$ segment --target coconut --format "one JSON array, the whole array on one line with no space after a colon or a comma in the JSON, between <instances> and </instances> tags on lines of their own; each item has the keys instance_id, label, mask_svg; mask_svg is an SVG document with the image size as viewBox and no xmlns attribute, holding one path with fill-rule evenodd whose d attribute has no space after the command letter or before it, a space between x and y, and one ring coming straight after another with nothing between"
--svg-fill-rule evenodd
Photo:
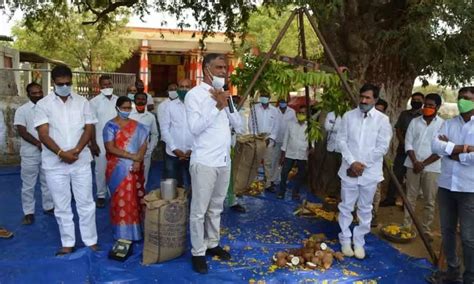
<instances>
[{"instance_id":1,"label":"coconut","mask_svg":"<svg viewBox=\"0 0 474 284\"><path fill-rule=\"evenodd\" d=\"M325 244L324 242L320 244L320 246L321 250L325 251L328 247L326 243Z\"/></svg>"},{"instance_id":2,"label":"coconut","mask_svg":"<svg viewBox=\"0 0 474 284\"><path fill-rule=\"evenodd\" d=\"M334 255L334 259L335 258L339 261L344 261L344 256L342 252L336 252L332 255Z\"/></svg>"},{"instance_id":3,"label":"coconut","mask_svg":"<svg viewBox=\"0 0 474 284\"><path fill-rule=\"evenodd\" d=\"M312 259L313 255L313 254L309 252L305 252L303 255L304 260L306 261L310 261Z\"/></svg>"},{"instance_id":4,"label":"coconut","mask_svg":"<svg viewBox=\"0 0 474 284\"><path fill-rule=\"evenodd\" d=\"M291 259L291 264L295 266L297 266L300 262L300 261L299 257L295 256Z\"/></svg>"},{"instance_id":5,"label":"coconut","mask_svg":"<svg viewBox=\"0 0 474 284\"><path fill-rule=\"evenodd\" d=\"M282 258L278 259L277 258L276 265L279 267L283 267L285 266L287 262L286 263L286 259Z\"/></svg>"},{"instance_id":6,"label":"coconut","mask_svg":"<svg viewBox=\"0 0 474 284\"><path fill-rule=\"evenodd\" d=\"M330 253L325 253L322 259L322 265L324 269L328 269L332 266L333 260L333 255Z\"/></svg>"},{"instance_id":7,"label":"coconut","mask_svg":"<svg viewBox=\"0 0 474 284\"><path fill-rule=\"evenodd\" d=\"M311 262L306 262L306 268L310 269L314 269L318 266L317 265Z\"/></svg>"}]
</instances>

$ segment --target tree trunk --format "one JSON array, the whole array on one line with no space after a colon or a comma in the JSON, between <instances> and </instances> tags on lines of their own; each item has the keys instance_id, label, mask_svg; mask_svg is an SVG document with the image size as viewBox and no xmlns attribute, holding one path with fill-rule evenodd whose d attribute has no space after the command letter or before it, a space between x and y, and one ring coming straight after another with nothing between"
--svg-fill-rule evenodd
<instances>
[{"instance_id":1,"label":"tree trunk","mask_svg":"<svg viewBox=\"0 0 474 284\"><path fill-rule=\"evenodd\" d=\"M392 124L394 124L400 112L405 109L408 100L412 92L413 85L418 73L415 67L398 53L392 52L388 45L398 44L379 40L380 35L387 30L387 26L392 29L401 28L403 24L400 20L406 7L395 7L391 10L387 9L386 5L396 5L391 2L385 1L364 1L346 0L343 7L336 12L333 17L318 18L319 27L340 66L346 66L349 70L350 79L354 82L352 91L358 93L358 88L365 83L371 83L383 88L380 97L387 101L389 106L387 112ZM317 175L318 170L324 168L322 159L325 155L325 145L320 145L316 153L312 155L309 164L310 185L313 192L320 192L324 191L323 179L313 180ZM311 8L316 16L326 13L318 9L324 9L324 5L315 6ZM396 139L392 139L393 142L387 158L391 159L395 155ZM392 11L391 15L384 15L379 11ZM323 176L327 171L322 171Z\"/></svg>"}]
</instances>

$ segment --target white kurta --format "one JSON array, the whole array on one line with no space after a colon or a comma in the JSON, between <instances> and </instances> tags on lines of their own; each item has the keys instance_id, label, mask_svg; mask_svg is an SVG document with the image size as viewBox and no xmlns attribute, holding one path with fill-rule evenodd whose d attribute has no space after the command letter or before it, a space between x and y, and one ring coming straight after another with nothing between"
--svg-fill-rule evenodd
<instances>
[{"instance_id":1,"label":"white kurta","mask_svg":"<svg viewBox=\"0 0 474 284\"><path fill-rule=\"evenodd\" d=\"M75 232L71 202L71 189L74 196L79 217L79 224L82 240L87 247L97 243L97 235L95 217L95 205L92 192L91 151L86 146L80 154L78 160L72 164L68 164L62 161L58 156L43 145L42 158L42 166L45 170L46 181L52 195L55 209L54 213L58 223L63 247L73 247L75 243ZM84 98L72 93L65 102L52 92L37 103L34 122L35 127L46 124L49 126L49 135L64 152L76 147L84 131L84 126L97 123L88 101Z\"/></svg>"},{"instance_id":2,"label":"white kurta","mask_svg":"<svg viewBox=\"0 0 474 284\"><path fill-rule=\"evenodd\" d=\"M158 129L155 117L154 115L146 110L142 113L138 113L134 108L131 113L129 118L137 121L148 127L150 131L150 135L148 141L147 150L144 159L144 168L145 186L146 188L149 173L151 165L151 159L153 151L158 143L159 137Z\"/></svg>"},{"instance_id":3,"label":"white kurta","mask_svg":"<svg viewBox=\"0 0 474 284\"><path fill-rule=\"evenodd\" d=\"M99 94L90 100L90 105L93 112L98 121L95 125L95 133L97 145L99 146L100 152L99 156L94 157L95 163L95 177L97 189L97 198L105 198L109 193L108 187L107 187L105 174L107 165L106 154L105 146L103 140L103 129L106 123L117 116L116 106L116 102L118 98L116 95L112 95L110 99L102 94Z\"/></svg>"},{"instance_id":4,"label":"white kurta","mask_svg":"<svg viewBox=\"0 0 474 284\"><path fill-rule=\"evenodd\" d=\"M189 91L185 98L185 103L188 126L194 138L193 145L190 170L192 185L192 194L190 214L190 232L192 248L191 252L193 256L204 256L208 248L214 248L219 244L220 236L220 218L230 179L230 157L231 135L229 125L237 129L241 127L241 119L238 112L230 113L228 108L218 110L210 92L211 87L204 82Z\"/></svg>"},{"instance_id":5,"label":"white kurta","mask_svg":"<svg viewBox=\"0 0 474 284\"><path fill-rule=\"evenodd\" d=\"M341 230L339 238L341 244L350 244L352 236L354 245L359 247L363 247L365 243L364 237L370 230L370 225L372 217L372 205L374 196L378 183L383 180L383 156L387 153L392 135L392 130L387 116L373 108L366 115L357 108L348 112L343 116L340 129L337 136L338 146L341 151L342 157L342 163L339 173L341 180L341 201L338 207L340 212L339 219L339 223ZM356 161L360 162L366 166L362 176L354 178L347 176L346 172L350 165ZM359 219L359 224L355 227L352 234L349 227L352 222L352 212L357 202L357 215Z\"/></svg>"},{"instance_id":6,"label":"white kurta","mask_svg":"<svg viewBox=\"0 0 474 284\"><path fill-rule=\"evenodd\" d=\"M22 187L21 192L22 204L24 215L34 214L35 210L35 201L34 192L38 177L39 175L42 195L42 204L43 210L50 210L54 208L52 197L47 185L43 169L41 169L41 151L34 145L21 138L20 146L21 166L21 171ZM34 118L36 105L30 101L17 109L15 113L14 122L14 126L22 126L26 128L27 132L31 134L34 138L38 139L38 133L34 126Z\"/></svg>"}]
</instances>

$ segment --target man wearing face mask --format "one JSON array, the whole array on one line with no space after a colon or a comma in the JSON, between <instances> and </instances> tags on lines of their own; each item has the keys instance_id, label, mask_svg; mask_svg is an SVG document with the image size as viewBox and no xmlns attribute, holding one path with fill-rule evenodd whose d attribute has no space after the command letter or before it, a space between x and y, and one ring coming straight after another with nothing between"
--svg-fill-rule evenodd
<instances>
[{"instance_id":1,"label":"man wearing face mask","mask_svg":"<svg viewBox=\"0 0 474 284\"><path fill-rule=\"evenodd\" d=\"M86 98L72 93L72 72L67 66L59 65L52 68L51 75L54 85L54 91L39 101L36 106L34 123L39 135L39 139L45 147L42 148L42 167L45 171L46 181L52 195L55 209L54 213L58 224L61 237L62 247L56 255L63 255L73 252L75 245L75 227L71 205L72 193L74 196L76 207L79 217L79 226L83 243L94 251L98 249L97 244L97 235L95 217L95 207L92 190L91 153L87 145L92 136L93 126L97 121Z\"/></svg>"},{"instance_id":2,"label":"man wearing face mask","mask_svg":"<svg viewBox=\"0 0 474 284\"><path fill-rule=\"evenodd\" d=\"M179 98L177 99L170 100L167 106L167 115L163 116L160 122L160 128L162 135L162 140L166 143L165 164L165 176L168 178L172 178L177 180L179 184L185 184L183 177L186 177L186 183L190 183L189 163L193 141L193 136L189 130L186 117L186 111L184 103L185 98L192 85L191 81L188 79L183 79L178 82L178 88L176 92Z\"/></svg>"},{"instance_id":3,"label":"man wearing face mask","mask_svg":"<svg viewBox=\"0 0 474 284\"><path fill-rule=\"evenodd\" d=\"M432 141L431 147L433 152L441 156L441 173L438 179L438 199L443 251L446 258L448 268L445 272L437 271L426 280L432 283L444 283L453 282L474 283L474 179L474 87L464 87L459 90L458 105L460 115L446 121ZM461 236L464 272L461 277L461 263L457 251L457 239L458 223L460 228Z\"/></svg>"},{"instance_id":4,"label":"man wearing face mask","mask_svg":"<svg viewBox=\"0 0 474 284\"><path fill-rule=\"evenodd\" d=\"M275 145L272 160L272 164L271 168L273 169L274 175L272 178L273 183L277 185L280 181L281 172L281 168L279 165L281 153L281 149L286 130L291 122L296 122L296 112L292 108L288 106L286 99L279 99L278 104L278 109L281 115L280 118L279 129L278 134L275 141Z\"/></svg>"},{"instance_id":5,"label":"man wearing face mask","mask_svg":"<svg viewBox=\"0 0 474 284\"><path fill-rule=\"evenodd\" d=\"M410 123L412 119L421 116L421 109L423 105L424 97L422 93L417 92L412 94L411 99L411 109L402 111L399 116L395 126L396 135L398 142L397 152L394 160L393 169L394 173L398 180L401 185L403 185L407 169L404 165L407 155L405 151L405 138L406 132ZM396 206L397 189L394 182L390 180L387 194L385 200L380 203L381 208L382 207Z\"/></svg>"},{"instance_id":6,"label":"man wearing face mask","mask_svg":"<svg viewBox=\"0 0 474 284\"><path fill-rule=\"evenodd\" d=\"M127 97L133 101L134 101L135 94L137 93L137 87L136 89L135 85L131 85L127 87ZM148 102L148 97L147 100Z\"/></svg>"},{"instance_id":7,"label":"man wearing face mask","mask_svg":"<svg viewBox=\"0 0 474 284\"><path fill-rule=\"evenodd\" d=\"M34 192L39 174L42 194L42 206L45 213L53 215L54 211L54 206L51 194L46 183L44 170L41 169L41 157L42 145L38 138L38 134L34 126L34 116L37 102L43 98L43 92L41 86L36 83L29 83L26 88L27 94L30 101L17 109L15 113L14 123L21 138L21 146L20 150L21 162L21 175L22 183L21 196L24 215L22 223L26 225L30 225L34 222L35 202Z\"/></svg>"},{"instance_id":8,"label":"man wearing face mask","mask_svg":"<svg viewBox=\"0 0 474 284\"><path fill-rule=\"evenodd\" d=\"M301 106L295 115L295 119L289 120L289 124L285 131L284 137L282 141L283 143L281 147L281 156L279 160L280 165L284 165L281 172L281 180L279 192L277 198L282 199L284 198L287 185L286 183L289 173L295 164L297 165L298 169L292 194L292 200L300 200L300 187L304 184L306 173L308 150L308 142L306 132L307 127L306 118L306 106Z\"/></svg>"},{"instance_id":9,"label":"man wearing face mask","mask_svg":"<svg viewBox=\"0 0 474 284\"><path fill-rule=\"evenodd\" d=\"M423 193L423 200L424 206L422 224L427 238L432 241L431 226L434 216L435 206L437 191L437 181L441 168L440 157L432 152L431 146L431 142L439 131L444 121L437 114L442 102L441 98L438 94L433 93L426 95L424 101L424 106L422 109L422 116L415 118L411 121L406 133L405 142L405 149L408 156L404 164L407 169L406 178L407 193L406 193L408 201L415 211L416 201L420 191ZM412 224L411 217L405 208L404 226L410 228Z\"/></svg>"},{"instance_id":10,"label":"man wearing face mask","mask_svg":"<svg viewBox=\"0 0 474 284\"><path fill-rule=\"evenodd\" d=\"M219 246L220 236L220 217L229 184L231 159L230 155L231 137L230 125L235 129L241 129L241 118L237 111L231 113L228 104L232 103L229 92L223 90L227 73L227 65L226 58L222 55L210 53L205 56L202 63L204 78L202 83L189 91L185 99L185 105L188 127L193 136L193 152L191 156L190 169L192 188L192 195L190 213L190 233L192 248L192 262L194 270L203 274L208 272L207 264L205 255L216 256L225 261L231 258L229 253Z\"/></svg>"},{"instance_id":11,"label":"man wearing face mask","mask_svg":"<svg viewBox=\"0 0 474 284\"><path fill-rule=\"evenodd\" d=\"M145 86L143 81L139 79L135 81L136 93L142 93L146 94L147 98L147 109L149 112L153 112L155 108L153 97L149 94L145 93ZM133 99L132 100L133 102Z\"/></svg>"},{"instance_id":12,"label":"man wearing face mask","mask_svg":"<svg viewBox=\"0 0 474 284\"><path fill-rule=\"evenodd\" d=\"M156 114L158 121L158 126L161 132L161 126L164 122L164 120L169 119L169 117L168 106L170 102L176 100L178 97L177 89L177 85L173 83L169 85L168 86L167 92L168 94L168 98L167 98L159 104L157 109ZM166 144L163 139L163 134L161 134L161 140L160 144L162 151L163 158L164 157L166 157ZM166 164L166 159L164 159L163 171L162 174L163 178L170 178L165 174L167 174L166 169L167 165Z\"/></svg>"},{"instance_id":13,"label":"man wearing face mask","mask_svg":"<svg viewBox=\"0 0 474 284\"><path fill-rule=\"evenodd\" d=\"M89 146L94 156L95 164L95 177L97 189L97 197L96 204L97 208L104 208L109 190L107 187L105 174L107 164L105 148L102 135L105 124L116 116L115 106L118 96L113 94L113 85L111 77L108 75L102 75L99 79L100 93L92 99L90 101L90 105L93 112L98 121L98 122L94 127L94 131Z\"/></svg>"},{"instance_id":14,"label":"man wearing face mask","mask_svg":"<svg viewBox=\"0 0 474 284\"><path fill-rule=\"evenodd\" d=\"M148 112L146 108L147 100L146 94L142 93L137 93L134 97L134 107L131 112L129 118L141 123L149 128L150 134L147 145L147 149L144 158L144 177L145 179L144 186L146 189L148 178L149 172L151 164L151 159L152 153L158 142L158 135L159 137L158 129L155 117L152 113Z\"/></svg>"},{"instance_id":15,"label":"man wearing face mask","mask_svg":"<svg viewBox=\"0 0 474 284\"><path fill-rule=\"evenodd\" d=\"M376 110L374 106L379 96L379 88L370 84L364 84L360 90L360 100L359 107L344 114L337 137L338 145L342 155L342 163L338 174L341 179L341 201L338 206L339 210L339 224L341 231L339 238L342 253L348 257L365 258L365 235L370 232L370 227L372 215L372 204L377 184L383 180L383 157L387 153L392 135L391 125L387 116ZM350 226L353 220L352 212L356 203L359 223L351 233Z\"/></svg>"},{"instance_id":16,"label":"man wearing face mask","mask_svg":"<svg viewBox=\"0 0 474 284\"><path fill-rule=\"evenodd\" d=\"M268 135L266 141L267 148L264 156L264 160L265 182L266 180L265 188L270 192L275 192L275 172L276 164L272 163L275 156L275 151L279 152L279 148L276 147L275 142L279 133L282 116L281 112L275 107L270 104L270 95L267 93L261 93L259 99L260 103L254 105L253 104L248 123L250 133L257 134L261 134L265 133Z\"/></svg>"}]
</instances>

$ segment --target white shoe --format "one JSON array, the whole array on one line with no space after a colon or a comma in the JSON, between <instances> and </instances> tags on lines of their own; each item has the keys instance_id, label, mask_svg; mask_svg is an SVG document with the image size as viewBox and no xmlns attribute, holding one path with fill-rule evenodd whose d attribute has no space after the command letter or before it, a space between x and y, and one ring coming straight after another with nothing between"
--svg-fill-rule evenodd
<instances>
[{"instance_id":1,"label":"white shoe","mask_svg":"<svg viewBox=\"0 0 474 284\"><path fill-rule=\"evenodd\" d=\"M350 244L344 244L341 246L341 250L344 255L348 257L350 257L354 256L354 252Z\"/></svg>"},{"instance_id":2,"label":"white shoe","mask_svg":"<svg viewBox=\"0 0 474 284\"><path fill-rule=\"evenodd\" d=\"M364 259L365 257L365 250L363 246L354 246L354 254L356 258L360 259Z\"/></svg>"}]
</instances>

